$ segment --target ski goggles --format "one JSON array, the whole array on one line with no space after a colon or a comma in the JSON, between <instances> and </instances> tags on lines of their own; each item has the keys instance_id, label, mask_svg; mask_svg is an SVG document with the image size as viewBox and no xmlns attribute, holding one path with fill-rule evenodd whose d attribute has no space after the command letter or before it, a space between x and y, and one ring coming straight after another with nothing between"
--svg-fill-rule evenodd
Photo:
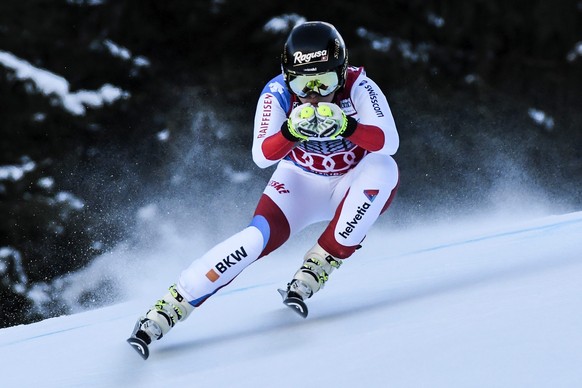
<instances>
[{"instance_id":1,"label":"ski goggles","mask_svg":"<svg viewBox=\"0 0 582 388\"><path fill-rule=\"evenodd\" d=\"M315 92L323 97L327 96L336 91L339 87L339 81L338 74L334 71L310 75L290 75L288 83L293 93L300 97L307 97L310 93Z\"/></svg>"}]
</instances>

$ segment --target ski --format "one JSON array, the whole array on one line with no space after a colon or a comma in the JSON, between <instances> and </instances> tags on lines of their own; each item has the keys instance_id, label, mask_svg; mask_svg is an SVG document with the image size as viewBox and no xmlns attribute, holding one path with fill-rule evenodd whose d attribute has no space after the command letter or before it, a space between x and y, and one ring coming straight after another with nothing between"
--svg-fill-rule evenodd
<instances>
[{"instance_id":1,"label":"ski","mask_svg":"<svg viewBox=\"0 0 582 388\"><path fill-rule=\"evenodd\" d=\"M138 336L138 332L144 319L145 318L140 318L136 323L133 331L130 337L127 341L133 349L137 351L140 356L145 360L149 357L149 353L148 342Z\"/></svg>"},{"instance_id":2,"label":"ski","mask_svg":"<svg viewBox=\"0 0 582 388\"><path fill-rule=\"evenodd\" d=\"M308 310L307 306L301 298L292 296L288 296L288 291L281 289L277 289L283 299L283 303L294 311L302 317L306 318L308 314Z\"/></svg>"},{"instance_id":3,"label":"ski","mask_svg":"<svg viewBox=\"0 0 582 388\"><path fill-rule=\"evenodd\" d=\"M136 350L141 357L146 361L149 356L149 350L148 345L146 342L139 338L135 337L131 337L127 339L127 341L131 346L132 348Z\"/></svg>"}]
</instances>

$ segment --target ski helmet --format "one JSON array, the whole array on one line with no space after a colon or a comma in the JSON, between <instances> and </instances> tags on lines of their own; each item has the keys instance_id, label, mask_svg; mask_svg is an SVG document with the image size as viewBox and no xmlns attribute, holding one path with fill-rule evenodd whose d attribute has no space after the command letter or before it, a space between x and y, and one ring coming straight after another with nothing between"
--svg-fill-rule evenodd
<instances>
[{"instance_id":1,"label":"ski helmet","mask_svg":"<svg viewBox=\"0 0 582 388\"><path fill-rule=\"evenodd\" d=\"M304 97L307 91L314 91L322 95L328 95L342 87L345 82L347 67L347 51L343 39L334 26L329 23L318 21L304 23L293 28L288 37L281 56L281 65L285 81L289 89L300 97ZM337 79L317 79L327 73L335 73ZM297 83L304 87L299 88Z\"/></svg>"}]
</instances>

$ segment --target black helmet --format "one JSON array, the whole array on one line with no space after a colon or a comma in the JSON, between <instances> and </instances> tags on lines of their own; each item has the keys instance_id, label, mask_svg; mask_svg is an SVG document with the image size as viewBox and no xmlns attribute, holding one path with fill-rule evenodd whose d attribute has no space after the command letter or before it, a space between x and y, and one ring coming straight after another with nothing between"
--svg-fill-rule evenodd
<instances>
[{"instance_id":1,"label":"black helmet","mask_svg":"<svg viewBox=\"0 0 582 388\"><path fill-rule=\"evenodd\" d=\"M337 73L339 84L336 90L344 85L347 68L347 51L343 39L334 26L328 23L319 21L314 21L301 24L292 29L285 44L281 59L281 65L285 81L288 86L293 77L300 75L314 75L333 71Z\"/></svg>"}]
</instances>

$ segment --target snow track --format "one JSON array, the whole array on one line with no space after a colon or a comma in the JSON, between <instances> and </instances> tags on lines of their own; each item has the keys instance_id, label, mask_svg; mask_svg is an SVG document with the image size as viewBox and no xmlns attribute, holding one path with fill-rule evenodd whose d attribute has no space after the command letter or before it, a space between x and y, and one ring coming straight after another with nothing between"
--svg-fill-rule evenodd
<instances>
[{"instance_id":1,"label":"snow track","mask_svg":"<svg viewBox=\"0 0 582 388\"><path fill-rule=\"evenodd\" d=\"M282 305L276 288L284 284L300 262L288 247L252 265L241 276L192 314L188 321L177 326L165 339L152 345L150 358L145 362L124 342L137 318L152 302L150 293L113 306L0 330L0 356L3 361L2 387L144 387L177 386L216 387L514 387L582 387L582 211L505 226L488 227L480 222L471 228L446 226L400 231L377 230L368 236L365 246L335 272L324 290L309 301L310 315L305 321ZM164 286L154 291L156 296L165 292L166 274L161 275Z\"/></svg>"}]
</instances>

